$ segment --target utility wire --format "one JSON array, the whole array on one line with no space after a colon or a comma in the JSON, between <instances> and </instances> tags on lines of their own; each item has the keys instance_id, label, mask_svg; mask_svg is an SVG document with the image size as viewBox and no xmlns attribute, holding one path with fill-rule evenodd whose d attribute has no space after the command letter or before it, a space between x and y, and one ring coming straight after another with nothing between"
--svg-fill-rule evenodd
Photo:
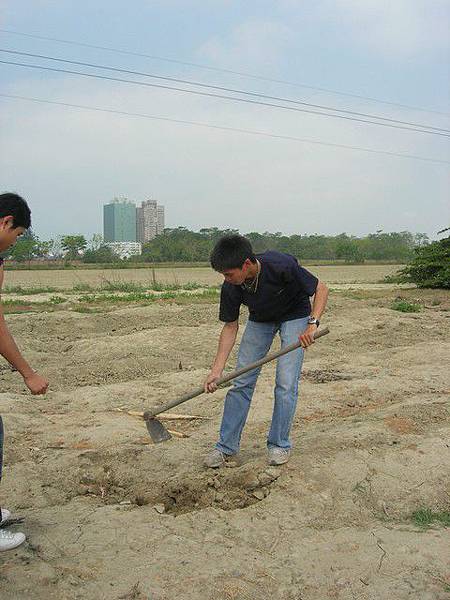
<instances>
[{"instance_id":1,"label":"utility wire","mask_svg":"<svg viewBox=\"0 0 450 600\"><path fill-rule=\"evenodd\" d=\"M35 39L88 48L102 50L119 54L145 58L175 64L187 66L210 71L235 75L251 79L303 88L331 94L337 95L389 105L405 109L431 113L448 116L449 113L432 109L420 107L388 101L368 96L315 86L285 80L266 77L246 72L238 71L216 67L164 57L142 53L106 46L97 45L70 40L21 32L0 28L0 33L6 33L12 35Z\"/></svg>"},{"instance_id":2,"label":"utility wire","mask_svg":"<svg viewBox=\"0 0 450 600\"><path fill-rule=\"evenodd\" d=\"M246 98L241 98L212 93L204 91L193 90L160 84L125 79L102 75L70 70L10 61L0 60L1 64L16 66L80 76L84 77L112 81L153 88L163 89L203 96L268 107L335 118L367 124L371 124L381 126L413 132L439 136L449 138L450 134L398 125L361 119L353 117L335 114L289 106L285 106L272 103L253 100Z\"/></svg>"},{"instance_id":3,"label":"utility wire","mask_svg":"<svg viewBox=\"0 0 450 600\"><path fill-rule=\"evenodd\" d=\"M0 93L0 97L11 99L17 99L32 102L85 110L133 117L199 127L216 130L229 132L242 133L257 136L317 145L363 152L418 160L432 163L449 165L450 161L396 152L387 151L342 144L327 142L311 139L273 133L269 132L232 127L222 126L196 121L177 119L134 112L62 102L38 98Z\"/></svg>"},{"instance_id":4,"label":"utility wire","mask_svg":"<svg viewBox=\"0 0 450 600\"><path fill-rule=\"evenodd\" d=\"M287 103L340 113L358 116L373 119L377 119L393 123L428 129L450 133L449 129L431 126L426 124L403 121L382 116L364 113L301 101L289 98L267 95L267 94L226 87L206 84L190 80L181 79L168 76L162 76L149 73L91 63L72 60L51 56L31 53L0 48L0 52L4 53L41 59L85 67L141 76L150 78L189 85L209 89L244 95Z\"/></svg>"}]
</instances>

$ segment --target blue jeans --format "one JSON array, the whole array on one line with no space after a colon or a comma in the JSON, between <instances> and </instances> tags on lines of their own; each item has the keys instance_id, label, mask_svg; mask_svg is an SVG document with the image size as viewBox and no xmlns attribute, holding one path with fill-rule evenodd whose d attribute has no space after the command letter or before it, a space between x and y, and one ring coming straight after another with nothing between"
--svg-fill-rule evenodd
<instances>
[{"instance_id":1,"label":"blue jeans","mask_svg":"<svg viewBox=\"0 0 450 600\"><path fill-rule=\"evenodd\" d=\"M292 448L289 436L291 427L297 404L299 382L304 353L304 349L300 348L283 356L278 359L276 371L275 398L272 421L267 440L268 447ZM242 431L246 421L256 382L262 367L249 372L235 379L233 387L229 390L226 396L222 421L220 431L220 438L215 447L225 454L230 455L238 453ZM302 332L306 329L308 317L277 323L263 323L248 321L246 328L241 341L238 356L237 369L262 358L267 354L277 332L279 332L282 347L295 343Z\"/></svg>"}]
</instances>

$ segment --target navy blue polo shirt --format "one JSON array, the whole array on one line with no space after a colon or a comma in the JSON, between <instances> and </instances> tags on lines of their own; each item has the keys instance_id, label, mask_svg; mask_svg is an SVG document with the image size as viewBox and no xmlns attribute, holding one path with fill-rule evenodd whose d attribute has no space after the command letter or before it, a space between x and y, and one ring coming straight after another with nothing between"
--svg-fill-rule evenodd
<instances>
[{"instance_id":1,"label":"navy blue polo shirt","mask_svg":"<svg viewBox=\"0 0 450 600\"><path fill-rule=\"evenodd\" d=\"M256 293L252 293L246 290L241 286L224 282L221 291L219 319L224 322L231 322L238 319L241 305L246 305L249 310L249 319L258 322L281 322L309 316L311 312L310 297L314 295L318 284L318 279L307 270L300 266L296 258L290 255L274 251L269 251L256 255L261 265L258 286Z\"/></svg>"}]
</instances>

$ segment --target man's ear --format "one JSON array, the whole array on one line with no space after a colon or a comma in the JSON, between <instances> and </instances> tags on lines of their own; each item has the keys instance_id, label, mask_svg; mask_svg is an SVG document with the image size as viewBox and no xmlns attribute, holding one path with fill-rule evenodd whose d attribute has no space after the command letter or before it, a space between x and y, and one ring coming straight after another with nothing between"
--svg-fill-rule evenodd
<instances>
[{"instance_id":1,"label":"man's ear","mask_svg":"<svg viewBox=\"0 0 450 600\"><path fill-rule=\"evenodd\" d=\"M7 230L5 229L10 229L13 227L14 223L14 217L11 215L10 215L0 218L0 229Z\"/></svg>"}]
</instances>

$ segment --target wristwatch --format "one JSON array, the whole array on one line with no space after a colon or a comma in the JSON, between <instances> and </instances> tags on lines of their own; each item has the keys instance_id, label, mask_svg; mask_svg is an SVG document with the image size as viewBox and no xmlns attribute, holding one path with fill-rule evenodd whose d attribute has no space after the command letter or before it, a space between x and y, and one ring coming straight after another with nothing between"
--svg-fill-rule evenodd
<instances>
[{"instance_id":1,"label":"wristwatch","mask_svg":"<svg viewBox=\"0 0 450 600\"><path fill-rule=\"evenodd\" d=\"M320 320L312 316L310 316L308 320L308 324L315 324L318 328L320 324Z\"/></svg>"}]
</instances>

